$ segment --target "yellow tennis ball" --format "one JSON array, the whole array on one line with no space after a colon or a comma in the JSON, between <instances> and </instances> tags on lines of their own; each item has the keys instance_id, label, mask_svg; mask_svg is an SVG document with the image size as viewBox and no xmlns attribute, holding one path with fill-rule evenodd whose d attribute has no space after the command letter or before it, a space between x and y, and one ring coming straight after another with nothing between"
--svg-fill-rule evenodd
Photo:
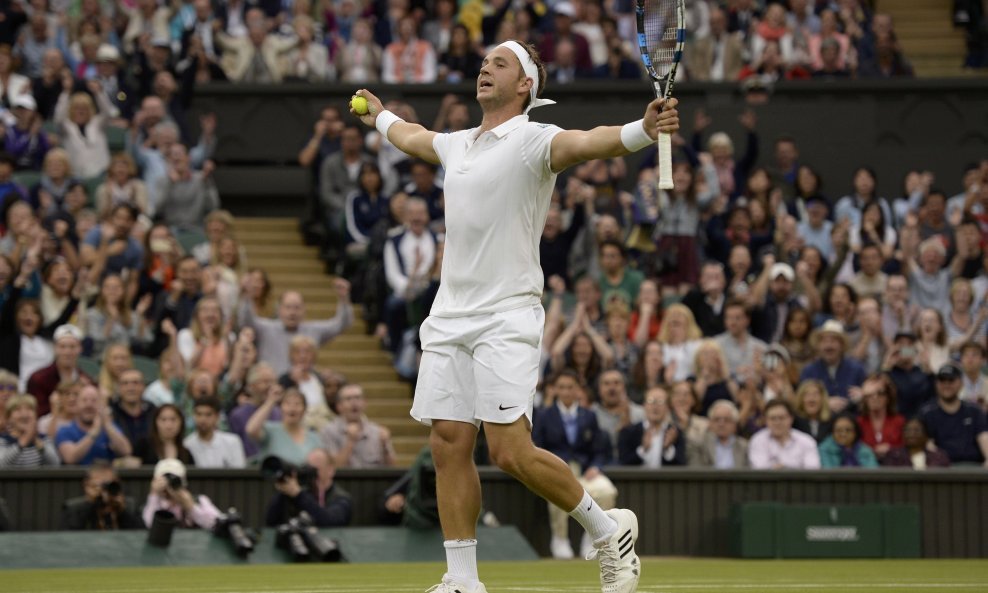
<instances>
[{"instance_id":1,"label":"yellow tennis ball","mask_svg":"<svg viewBox=\"0 0 988 593\"><path fill-rule=\"evenodd\" d=\"M350 101L350 105L354 112L359 115L364 115L368 113L368 104L367 100L363 97L357 96L353 96Z\"/></svg>"}]
</instances>

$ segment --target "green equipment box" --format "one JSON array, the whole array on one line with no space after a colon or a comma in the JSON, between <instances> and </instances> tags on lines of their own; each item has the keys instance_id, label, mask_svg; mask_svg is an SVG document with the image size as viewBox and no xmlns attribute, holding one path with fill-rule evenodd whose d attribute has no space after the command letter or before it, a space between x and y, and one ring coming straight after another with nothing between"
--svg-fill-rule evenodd
<instances>
[{"instance_id":1,"label":"green equipment box","mask_svg":"<svg viewBox=\"0 0 988 593\"><path fill-rule=\"evenodd\" d=\"M842 505L831 506L789 505L773 503L745 503L732 508L732 544L734 555L744 558L920 558L920 520L918 507L910 505Z\"/></svg>"}]
</instances>

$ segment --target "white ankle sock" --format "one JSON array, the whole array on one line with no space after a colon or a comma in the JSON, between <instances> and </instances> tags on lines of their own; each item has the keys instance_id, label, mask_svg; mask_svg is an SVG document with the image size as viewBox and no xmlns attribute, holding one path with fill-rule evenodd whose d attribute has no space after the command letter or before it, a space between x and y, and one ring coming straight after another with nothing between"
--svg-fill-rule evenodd
<instances>
[{"instance_id":1,"label":"white ankle sock","mask_svg":"<svg viewBox=\"0 0 988 593\"><path fill-rule=\"evenodd\" d=\"M617 528L617 523L601 509L601 507L591 498L589 494L585 491L581 502L569 514L579 522L590 535L592 539L595 543L600 541L612 535Z\"/></svg>"},{"instance_id":2,"label":"white ankle sock","mask_svg":"<svg viewBox=\"0 0 988 593\"><path fill-rule=\"evenodd\" d=\"M444 544L447 560L447 575L462 584L472 589L477 587L480 583L478 573L476 556L477 540L472 539L464 540L446 540Z\"/></svg>"}]
</instances>

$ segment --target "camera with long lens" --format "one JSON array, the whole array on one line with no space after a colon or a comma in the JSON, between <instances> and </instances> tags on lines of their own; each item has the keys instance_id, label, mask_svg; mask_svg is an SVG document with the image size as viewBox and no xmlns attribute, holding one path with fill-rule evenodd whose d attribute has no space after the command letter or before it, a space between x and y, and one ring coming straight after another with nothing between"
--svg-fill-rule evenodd
<instances>
[{"instance_id":1,"label":"camera with long lens","mask_svg":"<svg viewBox=\"0 0 988 593\"><path fill-rule=\"evenodd\" d=\"M276 529L276 546L281 549L289 553L293 561L298 562L306 562L309 558L309 550L296 525L289 523L280 524Z\"/></svg>"},{"instance_id":2,"label":"camera with long lens","mask_svg":"<svg viewBox=\"0 0 988 593\"><path fill-rule=\"evenodd\" d=\"M184 484L182 478L174 474L170 473L165 473L163 477L164 477L169 488L173 490L178 490L182 488Z\"/></svg>"},{"instance_id":3,"label":"camera with long lens","mask_svg":"<svg viewBox=\"0 0 988 593\"><path fill-rule=\"evenodd\" d=\"M107 496L112 497L119 496L122 492L122 486L121 482L117 480L112 480L114 481L105 482L100 485L101 489Z\"/></svg>"},{"instance_id":4,"label":"camera with long lens","mask_svg":"<svg viewBox=\"0 0 988 593\"><path fill-rule=\"evenodd\" d=\"M244 528L240 514L235 508L230 507L225 514L220 515L213 528L214 534L230 541L237 555L242 558L246 558L254 549L256 539L256 535Z\"/></svg>"},{"instance_id":5,"label":"camera with long lens","mask_svg":"<svg viewBox=\"0 0 988 593\"><path fill-rule=\"evenodd\" d=\"M299 515L288 523L296 524L298 530L310 552L310 556L315 560L323 562L338 562L342 559L342 555L339 549L338 542L332 539L325 537L320 534L311 517L307 512L303 511Z\"/></svg>"},{"instance_id":6,"label":"camera with long lens","mask_svg":"<svg viewBox=\"0 0 988 593\"><path fill-rule=\"evenodd\" d=\"M277 527L276 545L281 549L287 551L295 562L303 562L311 559L320 562L338 562L343 559L337 541L325 537L320 534L310 515L304 511L296 517Z\"/></svg>"},{"instance_id":7,"label":"camera with long lens","mask_svg":"<svg viewBox=\"0 0 988 593\"><path fill-rule=\"evenodd\" d=\"M306 489L315 481L317 474L315 468L307 465L298 466L290 463L276 456L268 456L262 462L261 469L263 474L269 479L279 482L283 481L288 478L294 476L298 482L301 488Z\"/></svg>"}]
</instances>

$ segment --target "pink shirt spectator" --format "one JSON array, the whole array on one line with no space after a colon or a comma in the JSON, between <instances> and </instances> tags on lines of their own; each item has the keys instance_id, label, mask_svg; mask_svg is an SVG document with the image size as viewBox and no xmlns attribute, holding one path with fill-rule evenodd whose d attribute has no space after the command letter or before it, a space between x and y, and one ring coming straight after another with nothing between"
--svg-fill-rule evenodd
<instances>
[{"instance_id":1,"label":"pink shirt spectator","mask_svg":"<svg viewBox=\"0 0 988 593\"><path fill-rule=\"evenodd\" d=\"M204 529L212 529L221 513L206 495L193 495L197 502L187 516L181 506L177 503L153 493L149 495L142 515L145 525L149 526L153 523L154 513L159 510L167 510L174 514L182 527L196 527Z\"/></svg>"},{"instance_id":2,"label":"pink shirt spectator","mask_svg":"<svg viewBox=\"0 0 988 593\"><path fill-rule=\"evenodd\" d=\"M810 436L797 430L791 430L788 438L783 444L772 437L768 429L763 429L754 435L749 442L749 457L752 469L817 469L821 467L816 441Z\"/></svg>"}]
</instances>

